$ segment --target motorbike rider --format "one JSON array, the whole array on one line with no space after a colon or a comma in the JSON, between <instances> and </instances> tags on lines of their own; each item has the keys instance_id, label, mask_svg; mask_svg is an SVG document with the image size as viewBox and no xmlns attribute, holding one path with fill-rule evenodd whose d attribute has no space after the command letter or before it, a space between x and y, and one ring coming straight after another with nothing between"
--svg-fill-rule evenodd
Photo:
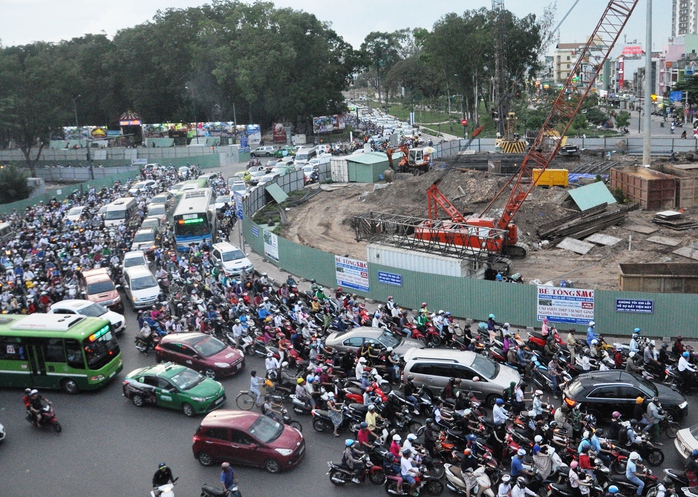
<instances>
[{"instance_id":1,"label":"motorbike rider","mask_svg":"<svg viewBox=\"0 0 698 497\"><path fill-rule=\"evenodd\" d=\"M639 328L635 328L633 332L632 337L629 343L629 349L631 352L635 352L636 354L640 352L639 341L639 336L641 329Z\"/></svg>"},{"instance_id":2,"label":"motorbike rider","mask_svg":"<svg viewBox=\"0 0 698 497\"><path fill-rule=\"evenodd\" d=\"M405 384L404 388L404 392L405 398L413 404L413 410L415 415L419 415L418 402L417 398L415 396L416 391L417 393L417 388L414 384L414 376L409 375Z\"/></svg>"},{"instance_id":3,"label":"motorbike rider","mask_svg":"<svg viewBox=\"0 0 698 497\"><path fill-rule=\"evenodd\" d=\"M681 356L685 350L685 347L682 342L683 338L684 337L680 335L675 338L675 339L674 343L672 347L672 352L677 355Z\"/></svg>"},{"instance_id":4,"label":"motorbike rider","mask_svg":"<svg viewBox=\"0 0 698 497\"><path fill-rule=\"evenodd\" d=\"M690 487L698 486L698 449L693 449L691 455L686 459L685 464L685 470L688 481Z\"/></svg>"},{"instance_id":5,"label":"motorbike rider","mask_svg":"<svg viewBox=\"0 0 698 497\"><path fill-rule=\"evenodd\" d=\"M591 347L591 343L593 339L599 340L600 336L595 330L595 322L590 320L589 325L587 331L587 335L586 340L588 348L589 347Z\"/></svg>"},{"instance_id":6,"label":"motorbike rider","mask_svg":"<svg viewBox=\"0 0 698 497\"><path fill-rule=\"evenodd\" d=\"M511 469L510 473L512 478L516 478L525 475L532 476L535 474L529 469L525 468L523 464L523 460L526 455L526 451L524 448L520 448L512 459L511 462Z\"/></svg>"},{"instance_id":7,"label":"motorbike rider","mask_svg":"<svg viewBox=\"0 0 698 497\"><path fill-rule=\"evenodd\" d=\"M645 483L640 477L644 477L644 473L637 471L637 467L644 469L644 467L641 463L642 459L639 453L632 451L628 457L625 475L627 479L638 486L636 493L638 497L642 496Z\"/></svg>"},{"instance_id":8,"label":"motorbike rider","mask_svg":"<svg viewBox=\"0 0 698 497\"><path fill-rule=\"evenodd\" d=\"M345 449L342 458L342 464L348 467L354 474L352 481L357 484L361 483L359 477L362 471L362 465L360 458L363 454L355 447L356 442L352 439L345 439Z\"/></svg>"},{"instance_id":9,"label":"motorbike rider","mask_svg":"<svg viewBox=\"0 0 698 497\"><path fill-rule=\"evenodd\" d=\"M570 357L570 363L573 365L576 359L576 355L577 339L575 335L575 328L570 328L566 339Z\"/></svg>"},{"instance_id":10,"label":"motorbike rider","mask_svg":"<svg viewBox=\"0 0 698 497\"><path fill-rule=\"evenodd\" d=\"M166 484L175 482L171 469L167 466L165 462L161 462L158 466L158 470L154 474L152 479L152 483L155 495L159 496L162 492L158 490L158 487Z\"/></svg>"},{"instance_id":11,"label":"motorbike rider","mask_svg":"<svg viewBox=\"0 0 698 497\"><path fill-rule=\"evenodd\" d=\"M659 442L660 430L659 423L665 419L665 416L660 412L661 408L658 397L654 396L650 401L647 406L646 414L651 422L654 429L655 441L655 445L663 445Z\"/></svg>"},{"instance_id":12,"label":"motorbike rider","mask_svg":"<svg viewBox=\"0 0 698 497\"><path fill-rule=\"evenodd\" d=\"M416 484L415 476L419 476L419 470L413 466L412 461L411 455L412 453L411 449L403 449L400 463L401 469L401 475L404 481L410 484L409 490L409 494L413 495L415 490Z\"/></svg>"},{"instance_id":13,"label":"motorbike rider","mask_svg":"<svg viewBox=\"0 0 698 497\"><path fill-rule=\"evenodd\" d=\"M311 396L306 386L306 380L302 378L298 378L296 387L295 392L296 399L303 402L306 406L314 408L314 400Z\"/></svg>"},{"instance_id":14,"label":"motorbike rider","mask_svg":"<svg viewBox=\"0 0 698 497\"><path fill-rule=\"evenodd\" d=\"M51 403L47 398L39 394L38 390L32 389L29 395L29 409L33 416L34 422L38 428L42 426L43 417L42 410L43 406L42 402L49 404Z\"/></svg>"},{"instance_id":15,"label":"motorbike rider","mask_svg":"<svg viewBox=\"0 0 698 497\"><path fill-rule=\"evenodd\" d=\"M518 477L516 480L516 485L512 487L511 492L511 497L525 497L529 495L534 497L538 495L533 491L528 488L527 489L526 480L524 477Z\"/></svg>"},{"instance_id":16,"label":"motorbike rider","mask_svg":"<svg viewBox=\"0 0 698 497\"><path fill-rule=\"evenodd\" d=\"M511 494L511 477L508 473L501 476L501 482L498 488L497 497L509 497Z\"/></svg>"},{"instance_id":17,"label":"motorbike rider","mask_svg":"<svg viewBox=\"0 0 698 497\"><path fill-rule=\"evenodd\" d=\"M689 359L691 355L689 351L683 351L679 359L678 366L679 375L680 375L685 385L690 385L695 377L696 369L690 364Z\"/></svg>"},{"instance_id":18,"label":"motorbike rider","mask_svg":"<svg viewBox=\"0 0 698 497\"><path fill-rule=\"evenodd\" d=\"M652 421L648 415L647 410L644 406L645 399L639 395L636 399L636 403L634 408L633 419L638 420L639 424L643 426L643 431L648 433L652 425Z\"/></svg>"},{"instance_id":19,"label":"motorbike rider","mask_svg":"<svg viewBox=\"0 0 698 497\"><path fill-rule=\"evenodd\" d=\"M637 374L641 373L643 369L641 365L642 363L642 357L634 352L630 352L628 358L626 362L626 371L632 372Z\"/></svg>"}]
</instances>

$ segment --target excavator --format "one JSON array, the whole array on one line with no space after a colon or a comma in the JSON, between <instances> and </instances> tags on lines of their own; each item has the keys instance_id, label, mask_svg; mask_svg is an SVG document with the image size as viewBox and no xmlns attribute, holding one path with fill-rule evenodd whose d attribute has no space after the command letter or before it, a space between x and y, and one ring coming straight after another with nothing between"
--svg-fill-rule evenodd
<instances>
[{"instance_id":1,"label":"excavator","mask_svg":"<svg viewBox=\"0 0 698 497\"><path fill-rule=\"evenodd\" d=\"M566 82L561 89L539 133L527 152L519 169L489 203L479 216L466 217L439 191L438 186L445 174L435 181L427 191L429 218L416 226L414 236L419 239L467 246L479 250L516 257L524 257L526 253L525 245L519 244L518 229L512 220L534 187L533 169L545 170L559 151L563 141L558 138L566 134L585 99L589 93L639 0L610 0L593 33L589 38ZM511 186L509 197L500 214L495 217L484 217L494 204ZM450 221L438 221L439 206L450 216ZM581 88L575 83L578 79L585 82Z\"/></svg>"},{"instance_id":2,"label":"excavator","mask_svg":"<svg viewBox=\"0 0 698 497\"><path fill-rule=\"evenodd\" d=\"M397 172L411 173L415 175L423 174L427 172L431 161L430 153L432 150L428 147L408 148L406 144L401 144L394 150L388 147L386 153L388 157L390 168ZM403 156L396 169L393 161L392 154L396 151L402 152Z\"/></svg>"}]
</instances>

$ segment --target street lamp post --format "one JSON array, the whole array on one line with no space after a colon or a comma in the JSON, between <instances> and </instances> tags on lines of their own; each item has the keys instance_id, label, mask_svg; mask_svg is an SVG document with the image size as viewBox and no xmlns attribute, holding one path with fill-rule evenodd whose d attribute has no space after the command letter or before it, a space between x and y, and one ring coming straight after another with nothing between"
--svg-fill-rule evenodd
<instances>
[{"instance_id":1,"label":"street lamp post","mask_svg":"<svg viewBox=\"0 0 698 497\"><path fill-rule=\"evenodd\" d=\"M90 178L94 181L94 172L90 154L89 139L89 127L88 130L88 136L86 136L86 145L87 153L86 157L89 164ZM81 98L80 94L73 99L74 109L74 114L75 120L78 136L78 147L80 144L80 139L81 135L78 121L77 106L77 100Z\"/></svg>"},{"instance_id":2,"label":"street lamp post","mask_svg":"<svg viewBox=\"0 0 698 497\"><path fill-rule=\"evenodd\" d=\"M198 144L199 143L198 138L198 121L197 117L196 104L194 95L194 91L193 87L188 87L188 86L184 88L188 89L191 93L192 103L195 122L195 134L196 144Z\"/></svg>"}]
</instances>

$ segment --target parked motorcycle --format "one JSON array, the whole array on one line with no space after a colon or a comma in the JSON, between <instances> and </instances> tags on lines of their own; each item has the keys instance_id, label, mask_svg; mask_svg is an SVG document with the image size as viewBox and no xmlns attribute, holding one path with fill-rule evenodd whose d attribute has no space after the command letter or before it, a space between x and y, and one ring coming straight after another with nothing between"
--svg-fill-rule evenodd
<instances>
[{"instance_id":1,"label":"parked motorcycle","mask_svg":"<svg viewBox=\"0 0 698 497\"><path fill-rule=\"evenodd\" d=\"M224 491L217 486L205 484L201 488L201 492L200 497L242 497L242 495L237 484L235 484L226 491Z\"/></svg>"}]
</instances>

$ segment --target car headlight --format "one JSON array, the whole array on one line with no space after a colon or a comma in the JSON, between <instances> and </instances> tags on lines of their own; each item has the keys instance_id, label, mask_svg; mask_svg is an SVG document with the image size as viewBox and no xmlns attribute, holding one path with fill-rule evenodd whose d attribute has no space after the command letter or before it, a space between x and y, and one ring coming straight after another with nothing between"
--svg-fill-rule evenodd
<instances>
[{"instance_id":1,"label":"car headlight","mask_svg":"<svg viewBox=\"0 0 698 497\"><path fill-rule=\"evenodd\" d=\"M231 366L227 363L215 362L217 363L214 363L215 366L221 368L228 368Z\"/></svg>"},{"instance_id":2,"label":"car headlight","mask_svg":"<svg viewBox=\"0 0 698 497\"><path fill-rule=\"evenodd\" d=\"M688 405L688 403L689 402L685 401L680 404L677 406L681 409L685 409Z\"/></svg>"},{"instance_id":3,"label":"car headlight","mask_svg":"<svg viewBox=\"0 0 698 497\"><path fill-rule=\"evenodd\" d=\"M207 397L196 397L194 396L190 398L193 399L191 400L198 402L204 402L210 399Z\"/></svg>"},{"instance_id":4,"label":"car headlight","mask_svg":"<svg viewBox=\"0 0 698 497\"><path fill-rule=\"evenodd\" d=\"M280 455L284 456L288 456L292 454L293 452L291 449L277 448L274 450L277 451Z\"/></svg>"},{"instance_id":5,"label":"car headlight","mask_svg":"<svg viewBox=\"0 0 698 497\"><path fill-rule=\"evenodd\" d=\"M104 380L104 376L100 374L101 375L98 375L90 377L90 381L96 382L98 381L102 381Z\"/></svg>"}]
</instances>

